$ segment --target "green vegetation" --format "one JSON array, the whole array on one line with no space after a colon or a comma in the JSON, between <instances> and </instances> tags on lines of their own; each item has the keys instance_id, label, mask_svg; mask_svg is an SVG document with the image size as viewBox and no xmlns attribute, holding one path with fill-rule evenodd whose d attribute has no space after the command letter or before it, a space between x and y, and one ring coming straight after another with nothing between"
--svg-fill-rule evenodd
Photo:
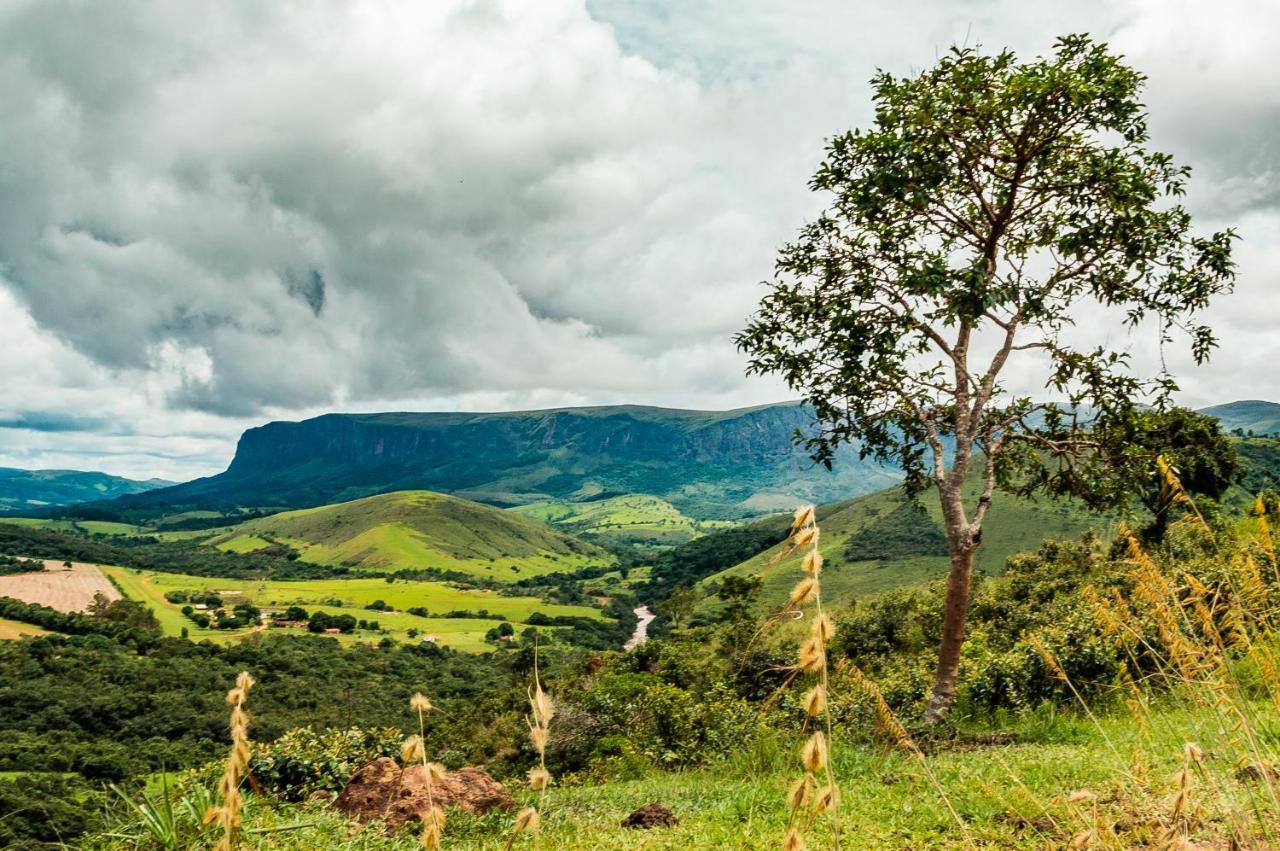
<instances>
[{"instance_id":1,"label":"green vegetation","mask_svg":"<svg viewBox=\"0 0 1280 851\"><path fill-rule=\"evenodd\" d=\"M659 497L643 494L630 494L578 502L547 502L515 507L511 511L557 528L574 535L606 545L670 545L683 543L711 531L736 525L730 521L697 519L687 516L669 502Z\"/></svg>"},{"instance_id":2,"label":"green vegetation","mask_svg":"<svg viewBox=\"0 0 1280 851\"><path fill-rule=\"evenodd\" d=\"M106 566L103 570L130 598L144 602L155 612L167 636L180 636L184 631L193 640L210 640L220 643L235 642L253 631L200 628L181 612L183 603L169 601L174 592L217 592L229 606L232 602L250 602L261 609L284 610L291 606L319 609L331 615L349 614L359 619L375 619L382 628L378 631L363 630L342 636L344 640L376 642L387 636L401 642L433 636L438 644L466 651L491 650L484 637L499 619L526 626L535 612L551 618L575 618L601 622L603 615L595 608L547 603L533 597L508 596L481 589L467 589L436 582L398 581L389 584L383 578L307 581L246 581L149 572ZM379 609L371 616L369 605L379 600L396 610ZM433 616L422 617L408 610L425 610ZM460 617L453 613L471 613Z\"/></svg>"},{"instance_id":3,"label":"green vegetation","mask_svg":"<svg viewBox=\"0 0 1280 851\"><path fill-rule=\"evenodd\" d=\"M534 521L476 503L426 491L405 491L374 496L343 503L282 513L242 523L209 539L216 546L236 552L250 552L258 545L283 544L298 551L300 559L311 563L382 572L430 568L500 582L556 572L572 572L593 564L608 564L612 559L606 553Z\"/></svg>"},{"instance_id":4,"label":"green vegetation","mask_svg":"<svg viewBox=\"0 0 1280 851\"><path fill-rule=\"evenodd\" d=\"M30 470L0 467L0 511L32 511L144 492L172 484L171 482L156 480L138 481L102 473L70 470Z\"/></svg>"},{"instance_id":5,"label":"green vegetation","mask_svg":"<svg viewBox=\"0 0 1280 851\"><path fill-rule=\"evenodd\" d=\"M917 584L944 576L948 568L948 557L936 540L941 526L941 509L933 499L923 503L923 508L913 507L901 488L895 488L823 508L820 513L826 568L823 577L823 597L836 605L850 603L863 596ZM978 573L998 576L1010 555L1035 548L1046 538L1076 539L1089 528L1104 534L1116 521L1095 514L1072 502L1041 501L1001 494L984 530L983 542L975 557ZM784 603L793 581L782 573L768 567L780 546L773 546L730 568L702 579L702 587L710 594L725 575L764 577L762 603L774 609ZM973 496L981 486L975 475L965 486L968 493Z\"/></svg>"}]
</instances>

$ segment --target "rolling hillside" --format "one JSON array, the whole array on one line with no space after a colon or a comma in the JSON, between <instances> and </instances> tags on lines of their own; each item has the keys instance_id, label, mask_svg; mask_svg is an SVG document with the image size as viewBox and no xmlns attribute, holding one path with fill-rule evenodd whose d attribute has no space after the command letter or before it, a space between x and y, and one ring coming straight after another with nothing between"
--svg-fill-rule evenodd
<instances>
[{"instance_id":1,"label":"rolling hillside","mask_svg":"<svg viewBox=\"0 0 1280 851\"><path fill-rule=\"evenodd\" d=\"M895 470L858 458L856 449L841 450L834 473L817 466L793 442L794 432L811 427L808 409L790 403L719 412L624 406L503 413L425 413L331 414L300 422L276 422L248 430L240 439L234 458L225 473L150 493L128 497L105 507L122 512L159 512L182 508L289 508L306 507L398 490L432 490L505 507L547 501L580 501L633 493L653 494L674 504L682 513L699 518L730 518L785 509L799 499L828 502L878 490L900 479Z\"/></svg>"},{"instance_id":2,"label":"rolling hillside","mask_svg":"<svg viewBox=\"0 0 1280 851\"><path fill-rule=\"evenodd\" d=\"M1274 402L1259 400L1243 400L1205 408L1199 412L1218 418L1224 431L1233 431L1238 430L1260 436L1265 435L1280 434L1280 404Z\"/></svg>"},{"instance_id":3,"label":"rolling hillside","mask_svg":"<svg viewBox=\"0 0 1280 851\"><path fill-rule=\"evenodd\" d=\"M709 532L734 525L731 521L715 520L701 520L687 516L669 502L658 497L644 494L632 494L605 499L582 502L548 502L516 507L509 511L555 527L567 533L597 542L648 545L673 545L686 542Z\"/></svg>"},{"instance_id":4,"label":"rolling hillside","mask_svg":"<svg viewBox=\"0 0 1280 851\"><path fill-rule=\"evenodd\" d=\"M907 501L899 486L818 509L823 554L826 560L822 578L824 601L841 606L857 597L938 578L946 573L948 561L940 510L933 494L926 494L919 509ZM985 525L983 542L977 554L976 570L990 574L1002 572L1005 560L1014 553L1037 549L1044 539L1058 537L1076 538L1090 528L1105 530L1114 524L1069 502L1033 501L999 493ZM767 564L780 549L777 545L732 568L705 578L700 585L705 589L725 575L765 575L763 599L768 606L781 605L800 575L799 567L791 560L770 569ZM977 495L976 477L971 483L971 498Z\"/></svg>"},{"instance_id":5,"label":"rolling hillside","mask_svg":"<svg viewBox=\"0 0 1280 851\"><path fill-rule=\"evenodd\" d=\"M281 513L243 523L218 532L207 542L229 551L248 552L282 542L300 551L302 560L319 564L348 566L376 572L432 568L506 581L555 572L571 572L591 564L609 564L613 558L596 548L527 518L470 501L426 491L401 491L330 505Z\"/></svg>"},{"instance_id":6,"label":"rolling hillside","mask_svg":"<svg viewBox=\"0 0 1280 851\"><path fill-rule=\"evenodd\" d=\"M34 470L0 467L0 514L7 512L30 511L115 498L121 496L145 492L172 485L172 482L157 479L139 481L97 472L52 469Z\"/></svg>"}]
</instances>

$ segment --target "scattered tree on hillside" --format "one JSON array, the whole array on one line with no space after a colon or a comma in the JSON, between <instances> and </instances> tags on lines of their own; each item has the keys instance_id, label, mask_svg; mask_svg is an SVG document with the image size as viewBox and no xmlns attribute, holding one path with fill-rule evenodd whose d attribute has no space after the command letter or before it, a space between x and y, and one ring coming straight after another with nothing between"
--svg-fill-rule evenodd
<instances>
[{"instance_id":1,"label":"scattered tree on hillside","mask_svg":"<svg viewBox=\"0 0 1280 851\"><path fill-rule=\"evenodd\" d=\"M954 701L975 554L996 488L1081 496L1094 505L1120 505L1150 478L1151 455L1114 440L1129 434L1144 401L1162 410L1177 385L1163 368L1145 377L1124 350L1075 340L1069 329L1081 318L1093 327L1151 331L1154 349L1183 331L1196 362L1205 361L1216 340L1196 314L1233 283L1232 231L1195 236L1189 215L1177 202L1190 171L1147 147L1146 115L1139 99L1144 77L1084 35L1059 40L1052 56L1021 63L1008 51L995 55L957 48L919 76L898 78L882 71L874 78L875 126L834 137L810 188L832 194L832 205L780 253L771 290L737 340L753 373L779 373L813 407L820 428L806 439L815 459L830 465L837 445L856 442L863 454L902 465L910 494L937 487L950 559L943 630L927 721L943 719ZM1031 356L1025 367L1043 366L1053 404L1014 396L1000 383L1009 366Z\"/></svg>"}]
</instances>

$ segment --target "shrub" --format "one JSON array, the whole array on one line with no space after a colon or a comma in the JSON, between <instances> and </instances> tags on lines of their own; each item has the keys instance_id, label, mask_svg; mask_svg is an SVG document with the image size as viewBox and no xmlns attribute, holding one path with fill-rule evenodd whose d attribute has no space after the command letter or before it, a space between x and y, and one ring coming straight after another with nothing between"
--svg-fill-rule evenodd
<instances>
[{"instance_id":1,"label":"shrub","mask_svg":"<svg viewBox=\"0 0 1280 851\"><path fill-rule=\"evenodd\" d=\"M251 775L266 789L292 801L302 800L317 790L340 791L355 771L377 757L399 755L402 732L393 728L349 729L334 729L316 733L310 726L292 729L269 745L255 745L250 764Z\"/></svg>"}]
</instances>

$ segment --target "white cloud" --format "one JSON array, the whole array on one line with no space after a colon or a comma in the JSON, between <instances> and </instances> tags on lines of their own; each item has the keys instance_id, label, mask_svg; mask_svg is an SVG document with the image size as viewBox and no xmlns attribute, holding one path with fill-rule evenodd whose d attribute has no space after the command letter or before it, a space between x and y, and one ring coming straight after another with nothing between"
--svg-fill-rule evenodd
<instances>
[{"instance_id":1,"label":"white cloud","mask_svg":"<svg viewBox=\"0 0 1280 851\"><path fill-rule=\"evenodd\" d=\"M804 189L826 136L870 120L868 77L877 65L901 73L922 67L955 40L1044 52L1058 33L1086 30L1113 41L1151 78L1154 142L1197 167L1190 202L1208 226L1240 225L1240 292L1216 309L1225 344L1212 369L1184 377L1188 402L1205 404L1245 395L1280 395L1237 368L1275 362L1280 350L1265 328L1277 270L1276 135L1280 105L1269 35L1280 22L1271 4L1123 3L906 0L897 4L633 3L599 0L404 2L237 3L31 0L0 7L0 319L13 345L0 346L0 391L12 421L36 411L98 424L83 431L0 428L0 463L89 465L137 475L187 476L220 468L244 424L335 409L528 407L628 401L712 408L782 398L778 381L746 380L730 339L759 296L777 248L820 203Z\"/></svg>"}]
</instances>

